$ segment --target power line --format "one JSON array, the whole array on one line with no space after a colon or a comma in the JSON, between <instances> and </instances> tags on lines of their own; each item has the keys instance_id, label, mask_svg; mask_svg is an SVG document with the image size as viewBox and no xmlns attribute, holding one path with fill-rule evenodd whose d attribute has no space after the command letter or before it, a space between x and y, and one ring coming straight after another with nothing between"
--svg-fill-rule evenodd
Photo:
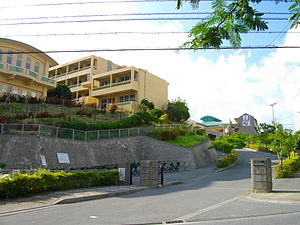
<instances>
[{"instance_id":1,"label":"power line","mask_svg":"<svg viewBox=\"0 0 300 225\"><path fill-rule=\"evenodd\" d=\"M71 18L75 18L94 17L102 17L121 16L153 16L172 15L208 15L212 13L212 11L210 12L178 12L172 13L174 12L158 13L133 13L113 14L97 14L79 15L59 16L53 16L45 17L47 16L41 17L30 17L16 18L12 18L0 19L0 21L6 21L11 20L9 21L20 20L28 20L47 19L56 19ZM265 15L292 15L293 13L273 12L260 12L263 13Z\"/></svg>"},{"instance_id":2,"label":"power line","mask_svg":"<svg viewBox=\"0 0 300 225\"><path fill-rule=\"evenodd\" d=\"M149 35L153 35L182 34L189 34L189 32L180 31L158 32L160 31L154 32L142 32L128 31L120 32L116 31L112 31L110 32L100 32L80 33L58 33L38 34L13 34L3 35L3 37L38 37L57 36L84 36L103 35L119 35L128 34ZM289 33L294 34L299 34L300 32L293 31L287 32L289 31L250 31L245 34L285 34Z\"/></svg>"},{"instance_id":3,"label":"power line","mask_svg":"<svg viewBox=\"0 0 300 225\"><path fill-rule=\"evenodd\" d=\"M191 17L171 18L173 17L169 18L136 18L116 19L103 19L83 20L75 20L55 21L48 21L30 22L10 23L8 23L0 24L0 26L6 26L25 25L33 25L48 24L52 24L71 23L81 23L100 22L112 22L139 21L165 21L180 20L180 21L184 20L188 21L193 20L204 20L207 18ZM287 18L263 18L264 20L283 21L283 20L287 21L289 19Z\"/></svg>"},{"instance_id":4,"label":"power line","mask_svg":"<svg viewBox=\"0 0 300 225\"><path fill-rule=\"evenodd\" d=\"M176 48L168 47L166 48L129 48L109 49L92 49L64 50L60 50L34 51L22 51L6 52L2 52L2 54L10 55L13 54L39 54L43 53L47 54L56 53L68 53L89 52L116 52L137 51L168 51L189 50L195 50L191 48ZM244 46L237 49L234 48L229 46L225 46L227 47L220 47L219 49L211 48L206 49L200 48L198 49L201 50L246 50L255 49L259 50L270 49L300 49L300 46Z\"/></svg>"},{"instance_id":5,"label":"power line","mask_svg":"<svg viewBox=\"0 0 300 225\"><path fill-rule=\"evenodd\" d=\"M76 5L98 4L109 4L128 3L155 3L170 2L174 2L174 4L176 4L176 0L115 0L113 1L99 1L79 2L70 2L54 3L50 3L32 4L24 5L4 6L0 7L0 9L14 8L23 7L38 7L57 6ZM262 0L262 2L275 2L275 0ZM203 2L211 2L215 0L213 0L200 0ZM295 2L292 0L285 0L285 2ZM226 0L229 2L231 2L231 0Z\"/></svg>"}]
</instances>

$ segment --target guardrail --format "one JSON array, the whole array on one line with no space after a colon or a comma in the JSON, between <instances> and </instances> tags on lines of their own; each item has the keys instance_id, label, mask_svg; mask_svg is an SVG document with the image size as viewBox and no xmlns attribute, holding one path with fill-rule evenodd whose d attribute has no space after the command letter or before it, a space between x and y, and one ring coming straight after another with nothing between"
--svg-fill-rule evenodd
<instances>
[{"instance_id":1,"label":"guardrail","mask_svg":"<svg viewBox=\"0 0 300 225\"><path fill-rule=\"evenodd\" d=\"M48 137L61 138L75 140L79 140L88 141L123 137L138 136L143 136L148 134L151 128L150 127L144 128L131 128L121 129L101 130L89 131L77 130L73 129L50 126L38 124L0 124L0 135L32 135L40 137Z\"/></svg>"}]
</instances>

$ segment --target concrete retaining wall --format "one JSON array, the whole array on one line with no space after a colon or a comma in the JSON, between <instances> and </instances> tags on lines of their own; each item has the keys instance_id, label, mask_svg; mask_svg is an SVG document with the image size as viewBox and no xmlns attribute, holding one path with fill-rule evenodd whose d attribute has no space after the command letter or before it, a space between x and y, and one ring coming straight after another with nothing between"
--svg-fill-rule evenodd
<instances>
[{"instance_id":1,"label":"concrete retaining wall","mask_svg":"<svg viewBox=\"0 0 300 225\"><path fill-rule=\"evenodd\" d=\"M153 139L145 136L122 138L117 138L98 141L91 141L87 142L81 141L60 139L47 137L25 136L14 136L4 135L0 137L0 162L6 163L6 168L16 168L21 169L30 167L37 168L41 167L40 155L46 156L47 168L51 169L56 168L67 168L90 167L105 165L120 164L126 162L137 162L141 160L180 161L188 169L197 168L210 163L218 157L214 150L208 150L209 141L191 148L185 148ZM67 153L71 163L59 163L56 153Z\"/></svg>"}]
</instances>

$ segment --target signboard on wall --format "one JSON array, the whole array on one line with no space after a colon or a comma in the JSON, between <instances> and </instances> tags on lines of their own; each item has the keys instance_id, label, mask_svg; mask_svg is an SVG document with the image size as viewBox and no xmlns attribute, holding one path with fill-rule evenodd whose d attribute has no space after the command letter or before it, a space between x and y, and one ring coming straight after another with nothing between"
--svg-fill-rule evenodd
<instances>
[{"instance_id":1,"label":"signboard on wall","mask_svg":"<svg viewBox=\"0 0 300 225\"><path fill-rule=\"evenodd\" d=\"M46 162L46 157L44 155L40 155L40 161L42 166L46 166L47 165Z\"/></svg>"},{"instance_id":2,"label":"signboard on wall","mask_svg":"<svg viewBox=\"0 0 300 225\"><path fill-rule=\"evenodd\" d=\"M120 176L119 180L121 181L125 181L126 180L125 177L125 173L126 169L124 168L119 168L119 176Z\"/></svg>"},{"instance_id":3,"label":"signboard on wall","mask_svg":"<svg viewBox=\"0 0 300 225\"><path fill-rule=\"evenodd\" d=\"M69 158L68 153L57 153L58 162L61 163L65 163L69 164L70 162Z\"/></svg>"}]
</instances>

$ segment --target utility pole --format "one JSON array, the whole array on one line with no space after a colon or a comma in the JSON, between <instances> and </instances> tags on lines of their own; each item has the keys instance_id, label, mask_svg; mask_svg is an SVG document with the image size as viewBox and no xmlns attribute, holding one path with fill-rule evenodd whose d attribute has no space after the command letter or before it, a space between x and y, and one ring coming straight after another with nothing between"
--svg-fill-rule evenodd
<instances>
[{"instance_id":1,"label":"utility pole","mask_svg":"<svg viewBox=\"0 0 300 225\"><path fill-rule=\"evenodd\" d=\"M268 106L271 106L272 108L273 122L274 127L275 126L275 122L274 113L274 105L275 105L278 103L276 102L273 103Z\"/></svg>"}]
</instances>

